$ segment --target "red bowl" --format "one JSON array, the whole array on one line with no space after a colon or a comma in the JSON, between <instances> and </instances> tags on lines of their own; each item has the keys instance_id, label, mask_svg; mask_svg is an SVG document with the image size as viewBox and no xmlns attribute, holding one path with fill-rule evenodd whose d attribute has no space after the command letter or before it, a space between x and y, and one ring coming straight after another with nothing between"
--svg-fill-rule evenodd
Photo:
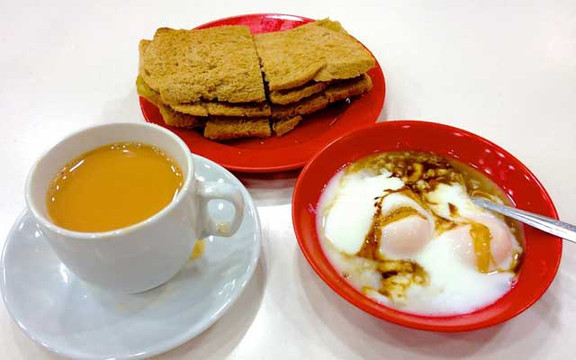
<instances>
[{"instance_id":1,"label":"red bowl","mask_svg":"<svg viewBox=\"0 0 576 360\"><path fill-rule=\"evenodd\" d=\"M423 330L449 332L474 330L498 324L519 314L537 301L547 289L555 277L561 258L562 240L530 227L524 226L525 242L524 261L518 275L517 281L511 290L493 304L468 314L448 316L425 316L405 313L383 305L365 296L345 280L333 267L323 252L317 233L315 217L317 205L322 191L335 173L351 162L373 153L400 150L428 151L464 162L479 170L501 187L517 207L557 219L557 214L552 201L542 185L527 167L509 153L493 143L472 133L456 128L436 123L417 121L390 121L366 127L349 133L331 143L314 156L299 176L294 192L292 214L295 231L302 252L317 274L338 294L357 307L377 317L400 325Z\"/></svg>"}]
</instances>

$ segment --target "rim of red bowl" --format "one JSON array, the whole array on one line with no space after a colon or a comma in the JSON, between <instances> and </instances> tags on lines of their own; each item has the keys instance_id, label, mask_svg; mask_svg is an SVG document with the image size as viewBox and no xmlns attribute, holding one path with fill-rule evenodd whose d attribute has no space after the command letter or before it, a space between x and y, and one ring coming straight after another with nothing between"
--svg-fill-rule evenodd
<instances>
[{"instance_id":1,"label":"rim of red bowl","mask_svg":"<svg viewBox=\"0 0 576 360\"><path fill-rule=\"evenodd\" d=\"M422 330L444 332L468 331L496 325L513 318L534 304L546 291L556 275L560 262L562 250L562 240L524 225L525 250L523 263L515 283L510 291L494 303L468 314L445 316L429 316L406 313L381 304L362 294L337 273L323 253L316 231L316 208L319 197L329 179L347 164L371 153L402 150L429 151L465 162L483 173L501 187L518 207L557 219L558 215L550 197L541 183L528 168L506 150L486 139L462 129L433 122L410 120L402 120L379 123L351 131L335 140L314 155L302 171L296 183L292 203L292 218L299 246L305 257L314 270L330 288L353 305L376 317L403 326Z\"/></svg>"}]
</instances>

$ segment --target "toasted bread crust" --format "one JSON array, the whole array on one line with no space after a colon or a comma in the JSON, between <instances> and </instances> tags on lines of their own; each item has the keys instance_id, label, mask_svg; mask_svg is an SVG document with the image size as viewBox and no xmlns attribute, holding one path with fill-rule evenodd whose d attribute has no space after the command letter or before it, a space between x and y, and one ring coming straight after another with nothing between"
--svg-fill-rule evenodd
<instances>
[{"instance_id":1,"label":"toasted bread crust","mask_svg":"<svg viewBox=\"0 0 576 360\"><path fill-rule=\"evenodd\" d=\"M325 18L325 19L318 20L314 22L317 26L321 26L333 31L338 32L345 33L343 34L348 34L347 32L342 26L340 22L331 20L329 18Z\"/></svg>"}]
</instances>

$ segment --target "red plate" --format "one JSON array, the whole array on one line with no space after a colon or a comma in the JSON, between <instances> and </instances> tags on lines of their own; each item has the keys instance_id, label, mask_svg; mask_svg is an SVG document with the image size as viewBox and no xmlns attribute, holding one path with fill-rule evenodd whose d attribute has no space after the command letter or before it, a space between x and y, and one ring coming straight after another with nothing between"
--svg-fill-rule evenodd
<instances>
[{"instance_id":1,"label":"red plate","mask_svg":"<svg viewBox=\"0 0 576 360\"><path fill-rule=\"evenodd\" d=\"M300 248L315 271L334 291L357 307L379 318L404 326L426 330L447 332L472 330L494 325L514 317L532 305L542 296L553 280L560 262L562 250L562 239L524 225L525 252L523 261L515 285L508 293L491 305L468 314L436 317L416 315L402 312L372 300L357 290L334 269L322 250L317 234L316 223L316 205L325 186L335 173L348 163L373 153L400 150L429 151L464 162L479 170L501 187L519 209L523 209L557 219L557 214L551 199L542 185L526 166L509 153L493 143L467 131L440 124L417 121L389 121L351 132L330 144L316 155L301 172L295 187L292 210L293 222Z\"/></svg>"},{"instance_id":2,"label":"red plate","mask_svg":"<svg viewBox=\"0 0 576 360\"><path fill-rule=\"evenodd\" d=\"M373 82L373 90L356 99L349 105L343 104L331 106L324 110L304 117L303 122L293 131L284 136L265 139L253 139L239 140L222 143L215 142L202 137L197 131L176 128L165 125L157 108L142 97L140 100L140 106L146 121L165 127L180 136L187 144L192 152L210 159L231 170L246 172L270 172L290 170L303 167L313 154L341 135L353 129L373 123L377 120L383 105L385 96L385 82L380 65L376 61L376 66L368 72ZM227 25L248 25L253 33L269 32L290 29L314 20L298 16L277 14L251 14L217 20L197 27L199 29Z\"/></svg>"}]
</instances>

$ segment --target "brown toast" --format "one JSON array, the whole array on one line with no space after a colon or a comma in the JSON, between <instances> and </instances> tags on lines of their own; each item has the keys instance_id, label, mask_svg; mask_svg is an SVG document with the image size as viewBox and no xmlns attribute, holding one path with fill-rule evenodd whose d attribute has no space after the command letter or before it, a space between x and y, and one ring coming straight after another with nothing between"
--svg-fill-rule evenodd
<instances>
[{"instance_id":1,"label":"brown toast","mask_svg":"<svg viewBox=\"0 0 576 360\"><path fill-rule=\"evenodd\" d=\"M156 105L161 102L159 94L151 88L148 85L141 76L138 76L136 80L136 88L138 95L145 98L152 103Z\"/></svg>"},{"instance_id":2,"label":"brown toast","mask_svg":"<svg viewBox=\"0 0 576 360\"><path fill-rule=\"evenodd\" d=\"M298 102L287 105L271 105L271 118L277 120L285 119L310 114L325 108L328 104L365 93L371 89L372 85L371 78L365 74L360 77L331 85L324 92L312 96ZM216 124L212 123L208 134L214 138L229 139L249 136L240 134L254 133L262 135L248 135L252 136L267 137L260 126L262 122L254 123L253 120L263 120L253 117L230 117L211 117L207 124L211 123L212 119L218 120ZM169 125L183 127L198 127L206 123L206 117L189 115L178 111L162 103L157 93L148 86L142 78L138 76L137 83L137 90L139 95L144 97L159 107L161 113L165 121ZM235 130L234 123L242 124L238 128L238 136L232 134ZM257 125L257 130L245 130Z\"/></svg>"},{"instance_id":3,"label":"brown toast","mask_svg":"<svg viewBox=\"0 0 576 360\"><path fill-rule=\"evenodd\" d=\"M141 74L148 85L159 93L165 104L193 103L200 101L217 101L235 103L264 102L266 98L261 72L253 38L247 26L222 26L200 30L178 30L163 28L157 30L152 41L141 46Z\"/></svg>"},{"instance_id":4,"label":"brown toast","mask_svg":"<svg viewBox=\"0 0 576 360\"><path fill-rule=\"evenodd\" d=\"M333 103L351 97L363 94L371 90L373 85L370 76L366 74L364 74L359 77L354 79L348 80L344 82L335 84L326 89L324 94L326 97L329 103Z\"/></svg>"},{"instance_id":5,"label":"brown toast","mask_svg":"<svg viewBox=\"0 0 576 360\"><path fill-rule=\"evenodd\" d=\"M158 107L164 121L168 125L178 127L194 128L203 126L206 122L205 118L199 117L177 112L173 110L168 106L162 103L159 94L149 87L141 76L137 76L136 85L138 95L143 97Z\"/></svg>"},{"instance_id":6,"label":"brown toast","mask_svg":"<svg viewBox=\"0 0 576 360\"><path fill-rule=\"evenodd\" d=\"M142 82L146 82L145 81L141 75L145 72L144 67L144 55L148 47L151 42L152 41L144 39L139 42L139 54L138 73L138 77L142 79L141 80ZM146 85L147 87L151 87L147 84Z\"/></svg>"},{"instance_id":7,"label":"brown toast","mask_svg":"<svg viewBox=\"0 0 576 360\"><path fill-rule=\"evenodd\" d=\"M271 91L269 95L270 102L281 105L285 105L299 101L307 97L311 96L320 92L324 90L329 84L325 82L311 82L301 87L285 90Z\"/></svg>"},{"instance_id":8,"label":"brown toast","mask_svg":"<svg viewBox=\"0 0 576 360\"><path fill-rule=\"evenodd\" d=\"M281 119L273 121L272 126L273 133L277 136L282 136L287 133L293 130L302 120L302 116L295 116L289 118Z\"/></svg>"},{"instance_id":9,"label":"brown toast","mask_svg":"<svg viewBox=\"0 0 576 360\"><path fill-rule=\"evenodd\" d=\"M203 136L215 140L226 140L249 137L265 138L274 135L281 136L291 131L302 121L302 117L320 110L332 103L367 92L372 88L372 80L365 72L374 66L375 61L369 52L345 31L339 23L324 19L291 30L252 36L248 28L243 26L226 26L202 30L175 30L166 28L158 29L153 40L142 40L139 45L139 75L136 82L138 94L156 105L167 125L190 128L204 127ZM262 76L267 80L267 92Z\"/></svg>"},{"instance_id":10,"label":"brown toast","mask_svg":"<svg viewBox=\"0 0 576 360\"><path fill-rule=\"evenodd\" d=\"M299 102L286 105L272 105L272 119L281 119L291 117L298 115L307 115L323 109L329 104L327 99L322 92L320 93L300 101Z\"/></svg>"},{"instance_id":11,"label":"brown toast","mask_svg":"<svg viewBox=\"0 0 576 360\"><path fill-rule=\"evenodd\" d=\"M348 34L346 30L343 27L340 22L331 20L328 18L324 18L326 19L317 20L314 22L317 26L321 26L333 31L338 32L345 33L343 34Z\"/></svg>"},{"instance_id":12,"label":"brown toast","mask_svg":"<svg viewBox=\"0 0 576 360\"><path fill-rule=\"evenodd\" d=\"M223 117L211 117L207 122L203 132L204 137L214 140L228 140L247 137L258 137L263 138L270 137L272 134L269 119L265 118L245 118Z\"/></svg>"},{"instance_id":13,"label":"brown toast","mask_svg":"<svg viewBox=\"0 0 576 360\"><path fill-rule=\"evenodd\" d=\"M195 116L179 112L162 103L158 93L149 87L142 77L138 76L136 81L137 93L157 106L164 121L168 125L177 127L192 128L202 127L207 125L208 129L204 131L206 137L216 140L225 140L238 138L255 136L262 137L270 137L273 131L276 135L280 136L294 129L302 119L299 115L291 118L278 120L273 123L271 130L268 119L240 119L236 117L222 118L212 118ZM264 129L264 125L268 126L268 130Z\"/></svg>"},{"instance_id":14,"label":"brown toast","mask_svg":"<svg viewBox=\"0 0 576 360\"><path fill-rule=\"evenodd\" d=\"M329 20L321 20L289 30L254 35L255 43L269 89L271 91L285 90L301 86L311 81L323 82L357 77L366 72L375 65L375 61L371 54L357 41L344 31L335 31L331 29L342 28L338 24Z\"/></svg>"},{"instance_id":15,"label":"brown toast","mask_svg":"<svg viewBox=\"0 0 576 360\"><path fill-rule=\"evenodd\" d=\"M299 115L305 115L310 114L325 108L328 104L342 100L351 97L363 94L372 88L372 82L370 76L364 74L359 77L331 85L323 92L304 99L296 103L285 105L272 105L272 119L281 119Z\"/></svg>"},{"instance_id":16,"label":"brown toast","mask_svg":"<svg viewBox=\"0 0 576 360\"><path fill-rule=\"evenodd\" d=\"M281 136L293 130L302 120L302 116L296 116L288 118L273 121L271 124L267 118L245 119L247 118L212 117L206 124L204 131L204 136L213 140L228 140L247 137L258 137L263 138L270 137L273 133L277 136Z\"/></svg>"},{"instance_id":17,"label":"brown toast","mask_svg":"<svg viewBox=\"0 0 576 360\"><path fill-rule=\"evenodd\" d=\"M200 101L195 103L171 104L172 109L178 112L190 115L199 116L245 116L250 117L271 116L270 106L266 103L243 103L235 104L213 101L215 102ZM144 53L151 42L150 40L141 40L139 46L140 55L139 74L137 82L146 89L145 93L148 93L148 97L145 95L141 95L146 98L151 96L155 99L153 103L157 104L160 100L160 94L152 89L145 81L143 75L144 70L142 58Z\"/></svg>"},{"instance_id":18,"label":"brown toast","mask_svg":"<svg viewBox=\"0 0 576 360\"><path fill-rule=\"evenodd\" d=\"M200 103L188 104L184 104L170 105L176 111L192 115L203 116L225 116L248 117L262 117L271 115L271 110L268 103L255 103L233 104L222 102L198 102Z\"/></svg>"},{"instance_id":19,"label":"brown toast","mask_svg":"<svg viewBox=\"0 0 576 360\"><path fill-rule=\"evenodd\" d=\"M186 114L180 113L173 110L168 106L161 103L158 107L165 123L171 126L189 128L197 128L202 127L206 124L207 118L204 118Z\"/></svg>"}]
</instances>

